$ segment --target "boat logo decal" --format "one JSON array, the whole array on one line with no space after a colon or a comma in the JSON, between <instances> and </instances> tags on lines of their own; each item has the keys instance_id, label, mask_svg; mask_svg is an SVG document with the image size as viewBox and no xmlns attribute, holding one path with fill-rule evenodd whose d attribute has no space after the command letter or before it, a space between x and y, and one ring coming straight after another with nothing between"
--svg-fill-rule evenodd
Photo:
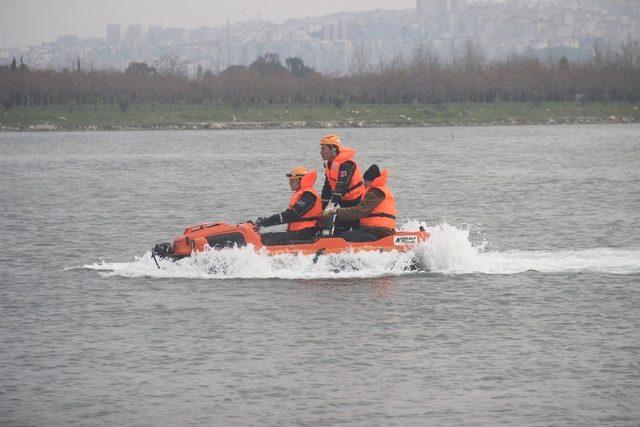
<instances>
[{"instance_id":1,"label":"boat logo decal","mask_svg":"<svg viewBox=\"0 0 640 427\"><path fill-rule=\"evenodd\" d=\"M394 245L403 245L416 244L417 242L417 236L395 236L394 239Z\"/></svg>"}]
</instances>

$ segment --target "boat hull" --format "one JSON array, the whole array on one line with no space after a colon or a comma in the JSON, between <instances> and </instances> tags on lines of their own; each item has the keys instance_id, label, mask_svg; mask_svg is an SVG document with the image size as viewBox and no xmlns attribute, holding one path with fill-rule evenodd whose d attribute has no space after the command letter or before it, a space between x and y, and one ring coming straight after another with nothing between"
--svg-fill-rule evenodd
<instances>
[{"instance_id":1,"label":"boat hull","mask_svg":"<svg viewBox=\"0 0 640 427\"><path fill-rule=\"evenodd\" d=\"M181 258L190 256L194 253L214 249L220 249L252 245L257 252L264 249L270 254L302 253L307 255L312 254L326 254L339 253L347 251L393 251L404 252L425 241L429 238L429 233L422 229L418 231L400 231L393 235L372 242L348 242L341 238L333 236L318 236L311 240L301 241L294 241L289 244L268 246L263 245L259 234L251 223L234 224L218 223L206 223L187 227L181 235L176 237L171 245L166 247L165 253L158 253L158 255L175 258Z\"/></svg>"}]
</instances>

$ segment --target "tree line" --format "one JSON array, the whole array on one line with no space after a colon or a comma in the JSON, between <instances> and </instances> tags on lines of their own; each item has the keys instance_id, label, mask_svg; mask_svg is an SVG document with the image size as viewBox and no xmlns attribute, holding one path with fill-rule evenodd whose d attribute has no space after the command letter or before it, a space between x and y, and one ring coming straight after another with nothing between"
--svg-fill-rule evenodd
<instances>
[{"instance_id":1,"label":"tree line","mask_svg":"<svg viewBox=\"0 0 640 427\"><path fill-rule=\"evenodd\" d=\"M306 66L300 58L286 58L284 66L276 54L271 53L259 58L249 66L233 65L217 75L199 68L196 78L186 77L183 64L173 58L156 67L143 63L131 63L125 71L105 70L83 71L79 60L75 69L59 71L34 69L14 60L9 66L0 67L0 103L6 109L18 106L83 105L116 104L125 112L129 104L171 104L230 105L237 109L244 105L293 104L311 105L330 104L340 107L345 103L391 104L396 103L511 102L574 101L640 101L640 42L630 41L617 48L596 47L590 59L571 61L564 57L542 60L533 56L515 55L500 60L488 61L474 43L468 42L462 53L446 62L428 50L417 50L409 60L399 59L372 67L363 63L346 76L324 75Z\"/></svg>"}]
</instances>

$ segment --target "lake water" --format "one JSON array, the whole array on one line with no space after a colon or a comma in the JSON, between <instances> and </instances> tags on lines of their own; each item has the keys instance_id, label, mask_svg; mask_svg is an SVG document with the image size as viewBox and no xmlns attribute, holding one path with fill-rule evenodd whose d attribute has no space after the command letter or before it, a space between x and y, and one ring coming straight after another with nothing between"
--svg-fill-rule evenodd
<instances>
[{"instance_id":1,"label":"lake water","mask_svg":"<svg viewBox=\"0 0 640 427\"><path fill-rule=\"evenodd\" d=\"M321 170L318 142L323 130L42 133L0 133L0 230L5 239L0 261L0 424L13 425L422 425L640 425L640 125L636 125L568 126L338 130L345 144L356 147L362 168L374 162L391 170L390 182L405 229L426 225L433 237L411 254L346 254L313 261L308 256L267 257L244 248L208 254L157 269L148 255L153 244L171 239L190 224L214 220L241 221L279 212L291 197L284 174L297 164ZM418 259L428 272L407 272L408 258Z\"/></svg>"}]
</instances>

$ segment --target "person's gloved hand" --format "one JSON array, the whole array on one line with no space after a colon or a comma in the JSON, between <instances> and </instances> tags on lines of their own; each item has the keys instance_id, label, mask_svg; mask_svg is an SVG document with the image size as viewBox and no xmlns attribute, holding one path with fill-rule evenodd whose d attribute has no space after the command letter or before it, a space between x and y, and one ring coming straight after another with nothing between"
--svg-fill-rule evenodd
<instances>
[{"instance_id":1,"label":"person's gloved hand","mask_svg":"<svg viewBox=\"0 0 640 427\"><path fill-rule=\"evenodd\" d=\"M255 225L258 229L259 228L263 227L267 219L268 218L262 217L258 217L256 221L255 220Z\"/></svg>"},{"instance_id":2,"label":"person's gloved hand","mask_svg":"<svg viewBox=\"0 0 640 427\"><path fill-rule=\"evenodd\" d=\"M325 209L322 214L323 217L329 217L335 215L338 208L335 205L329 204Z\"/></svg>"}]
</instances>

